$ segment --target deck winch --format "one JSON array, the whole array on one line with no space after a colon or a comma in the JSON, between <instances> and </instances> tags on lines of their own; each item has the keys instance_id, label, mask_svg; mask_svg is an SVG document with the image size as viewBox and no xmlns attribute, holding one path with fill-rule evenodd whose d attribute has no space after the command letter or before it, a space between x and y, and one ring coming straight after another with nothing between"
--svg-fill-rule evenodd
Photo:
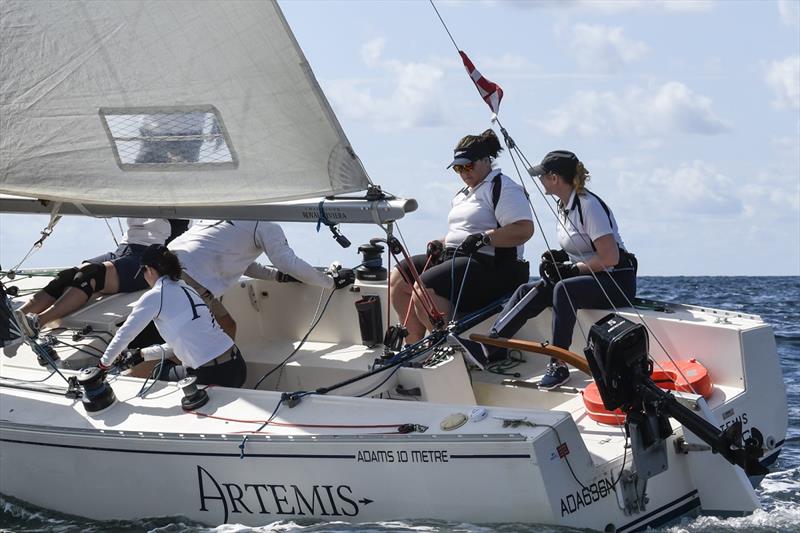
<instances>
[{"instance_id":1,"label":"deck winch","mask_svg":"<svg viewBox=\"0 0 800 533\"><path fill-rule=\"evenodd\" d=\"M84 394L82 399L82 403L85 410L90 415L97 414L112 406L116 401L116 397L111 387L106 381L106 372L97 367L88 367L83 369L78 376L78 382L84 390Z\"/></svg>"},{"instance_id":2,"label":"deck winch","mask_svg":"<svg viewBox=\"0 0 800 533\"><path fill-rule=\"evenodd\" d=\"M209 398L208 394L205 389L198 389L196 385L197 377L195 376L189 376L176 383L182 389L184 396L181 400L181 405L184 411L189 411L196 410L204 405L208 402Z\"/></svg>"}]
</instances>

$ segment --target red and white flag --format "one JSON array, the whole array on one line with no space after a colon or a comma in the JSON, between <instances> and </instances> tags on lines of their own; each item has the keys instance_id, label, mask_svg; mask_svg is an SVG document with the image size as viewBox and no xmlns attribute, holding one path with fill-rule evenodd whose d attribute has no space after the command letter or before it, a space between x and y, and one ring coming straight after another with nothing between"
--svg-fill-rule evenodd
<instances>
[{"instance_id":1,"label":"red and white flag","mask_svg":"<svg viewBox=\"0 0 800 533\"><path fill-rule=\"evenodd\" d=\"M467 71L477 88L482 98L494 113L498 114L499 106L503 96L503 91L500 86L484 78L464 52L459 50L463 63Z\"/></svg>"}]
</instances>

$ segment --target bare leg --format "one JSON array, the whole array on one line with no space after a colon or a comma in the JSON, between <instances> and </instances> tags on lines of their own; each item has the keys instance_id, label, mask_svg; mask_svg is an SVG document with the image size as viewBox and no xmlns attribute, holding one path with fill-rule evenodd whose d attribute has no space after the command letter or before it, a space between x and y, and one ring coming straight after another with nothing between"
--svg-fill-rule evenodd
<instances>
[{"instance_id":1,"label":"bare leg","mask_svg":"<svg viewBox=\"0 0 800 533\"><path fill-rule=\"evenodd\" d=\"M133 377L142 378L147 378L151 376L154 368L161 360L148 360L150 361L145 361L131 368L127 376Z\"/></svg>"},{"instance_id":2,"label":"bare leg","mask_svg":"<svg viewBox=\"0 0 800 533\"><path fill-rule=\"evenodd\" d=\"M20 308L22 312L38 314L50 307L56 300L55 298L43 291L39 291Z\"/></svg>"},{"instance_id":3,"label":"bare leg","mask_svg":"<svg viewBox=\"0 0 800 533\"><path fill-rule=\"evenodd\" d=\"M53 321L61 318L75 311L83 306L89 299L83 291L75 287L68 287L62 296L48 309L39 315L39 325L43 326ZM118 292L119 282L118 276L115 266L110 262L103 262L106 268L105 287L101 292L104 294L113 294ZM95 288L95 281L91 280L92 287Z\"/></svg>"},{"instance_id":4,"label":"bare leg","mask_svg":"<svg viewBox=\"0 0 800 533\"><path fill-rule=\"evenodd\" d=\"M87 302L88 298L86 294L81 290L75 287L69 287L59 299L49 309L38 315L40 327L42 327L48 323L63 317L73 312L81 307Z\"/></svg>"},{"instance_id":5,"label":"bare leg","mask_svg":"<svg viewBox=\"0 0 800 533\"><path fill-rule=\"evenodd\" d=\"M155 360L151 360L145 361L135 366L129 370L128 376L140 378L148 378L152 377L153 371L156 365L160 363L160 358ZM169 360L179 365L182 364L180 361L170 356Z\"/></svg>"},{"instance_id":6,"label":"bare leg","mask_svg":"<svg viewBox=\"0 0 800 533\"><path fill-rule=\"evenodd\" d=\"M435 307L438 311L444 314L444 319L448 320L451 309L450 302L445 298L438 295L431 289L424 289L432 300ZM414 295L412 298L417 319L423 325L426 330L432 330L433 326L427 312L421 303L418 296ZM424 329L421 336L413 342L420 340L425 333ZM410 344L413 341L409 340Z\"/></svg>"},{"instance_id":7,"label":"bare leg","mask_svg":"<svg viewBox=\"0 0 800 533\"><path fill-rule=\"evenodd\" d=\"M393 308L401 321L405 319L412 297L412 289L410 285L403 280L397 269L394 269L391 276L390 293ZM410 334L406 338L406 343L413 343L419 341L425 334L425 326L417 317L416 313L412 311L408 316L408 319L405 325Z\"/></svg>"}]
</instances>

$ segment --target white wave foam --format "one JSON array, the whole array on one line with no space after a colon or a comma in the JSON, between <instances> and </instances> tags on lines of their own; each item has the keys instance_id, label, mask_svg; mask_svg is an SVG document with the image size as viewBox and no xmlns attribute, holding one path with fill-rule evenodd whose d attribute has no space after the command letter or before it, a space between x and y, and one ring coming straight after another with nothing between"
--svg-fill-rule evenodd
<instances>
[{"instance_id":1,"label":"white wave foam","mask_svg":"<svg viewBox=\"0 0 800 533\"><path fill-rule=\"evenodd\" d=\"M688 533L717 531L717 532L740 531L748 532L757 531L800 531L800 506L793 502L783 502L768 510L758 510L750 515L743 517L722 518L711 516L701 516L687 523L683 522L664 530L670 533Z\"/></svg>"}]
</instances>

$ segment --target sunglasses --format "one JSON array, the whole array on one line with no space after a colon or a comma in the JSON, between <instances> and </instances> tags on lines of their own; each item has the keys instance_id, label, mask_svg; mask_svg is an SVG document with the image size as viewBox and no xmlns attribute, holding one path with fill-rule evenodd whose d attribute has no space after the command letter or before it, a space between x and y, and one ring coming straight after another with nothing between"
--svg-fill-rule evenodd
<instances>
[{"instance_id":1,"label":"sunglasses","mask_svg":"<svg viewBox=\"0 0 800 533\"><path fill-rule=\"evenodd\" d=\"M453 165L453 170L458 174L460 174L464 172L471 171L474 167L474 162L472 162L462 165L456 164L458 165Z\"/></svg>"}]
</instances>

